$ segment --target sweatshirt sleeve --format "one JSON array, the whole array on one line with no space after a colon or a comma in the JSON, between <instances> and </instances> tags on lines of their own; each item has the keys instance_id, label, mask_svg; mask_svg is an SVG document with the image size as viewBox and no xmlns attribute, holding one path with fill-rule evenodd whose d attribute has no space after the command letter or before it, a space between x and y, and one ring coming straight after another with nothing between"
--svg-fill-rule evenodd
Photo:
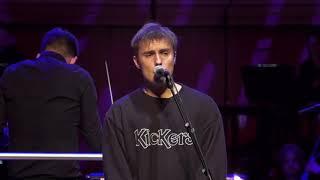
<instances>
[{"instance_id":1,"label":"sweatshirt sleeve","mask_svg":"<svg viewBox=\"0 0 320 180\"><path fill-rule=\"evenodd\" d=\"M129 167L128 161L126 156L127 154L126 150L125 145L124 135L122 129L117 125L121 119L119 114L116 116L112 107L107 114L104 122L103 129L103 140L102 144L103 154L103 170L105 175L105 179L110 180L132 180L132 174Z\"/></svg>"},{"instance_id":2,"label":"sweatshirt sleeve","mask_svg":"<svg viewBox=\"0 0 320 180\"><path fill-rule=\"evenodd\" d=\"M225 139L223 123L221 115L219 110L215 102L213 108L211 105L211 112L209 112L207 117L209 121L208 120L208 125L204 128L202 136L203 138L202 143L201 141L204 157L210 170L212 178L215 180L225 180L226 175L227 171L227 157Z\"/></svg>"}]
</instances>

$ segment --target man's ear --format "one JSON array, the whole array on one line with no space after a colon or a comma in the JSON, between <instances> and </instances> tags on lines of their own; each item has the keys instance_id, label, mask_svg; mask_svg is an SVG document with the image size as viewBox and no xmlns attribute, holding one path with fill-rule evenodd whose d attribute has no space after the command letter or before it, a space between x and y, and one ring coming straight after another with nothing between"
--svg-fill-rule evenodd
<instances>
[{"instance_id":1,"label":"man's ear","mask_svg":"<svg viewBox=\"0 0 320 180\"><path fill-rule=\"evenodd\" d=\"M137 69L141 69L136 56L133 56L133 60L135 65Z\"/></svg>"},{"instance_id":2,"label":"man's ear","mask_svg":"<svg viewBox=\"0 0 320 180\"><path fill-rule=\"evenodd\" d=\"M67 61L69 61L68 64L75 64L77 60L78 57L76 56L72 57Z\"/></svg>"},{"instance_id":3,"label":"man's ear","mask_svg":"<svg viewBox=\"0 0 320 180\"><path fill-rule=\"evenodd\" d=\"M176 62L176 56L177 54L175 50L174 55L174 65Z\"/></svg>"}]
</instances>

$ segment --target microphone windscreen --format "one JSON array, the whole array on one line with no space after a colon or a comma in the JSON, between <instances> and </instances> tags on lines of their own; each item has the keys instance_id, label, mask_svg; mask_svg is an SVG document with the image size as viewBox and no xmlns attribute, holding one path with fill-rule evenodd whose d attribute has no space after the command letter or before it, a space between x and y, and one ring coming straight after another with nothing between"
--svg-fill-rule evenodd
<instances>
[{"instance_id":1,"label":"microphone windscreen","mask_svg":"<svg viewBox=\"0 0 320 180\"><path fill-rule=\"evenodd\" d=\"M166 81L166 76L170 74L169 73L162 65L157 65L159 66L155 66L154 71L155 77L154 77L157 82L165 83Z\"/></svg>"}]
</instances>

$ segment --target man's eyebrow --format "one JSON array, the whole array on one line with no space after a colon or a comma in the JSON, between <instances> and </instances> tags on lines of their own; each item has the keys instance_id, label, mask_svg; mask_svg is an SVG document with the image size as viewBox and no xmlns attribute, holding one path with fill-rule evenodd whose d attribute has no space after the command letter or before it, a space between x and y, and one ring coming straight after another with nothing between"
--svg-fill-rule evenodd
<instances>
[{"instance_id":1,"label":"man's eyebrow","mask_svg":"<svg viewBox=\"0 0 320 180\"><path fill-rule=\"evenodd\" d=\"M154 53L154 50L149 50L151 51L145 51L141 54L147 54Z\"/></svg>"},{"instance_id":2,"label":"man's eyebrow","mask_svg":"<svg viewBox=\"0 0 320 180\"><path fill-rule=\"evenodd\" d=\"M170 51L170 48L163 48L165 49L160 49L160 52L166 51Z\"/></svg>"}]
</instances>

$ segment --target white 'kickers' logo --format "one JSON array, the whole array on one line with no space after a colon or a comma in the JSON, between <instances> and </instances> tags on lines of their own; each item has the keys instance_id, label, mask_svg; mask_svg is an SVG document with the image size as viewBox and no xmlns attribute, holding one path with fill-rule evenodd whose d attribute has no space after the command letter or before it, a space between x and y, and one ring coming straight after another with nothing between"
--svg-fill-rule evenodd
<instances>
[{"instance_id":1,"label":"white 'kickers' logo","mask_svg":"<svg viewBox=\"0 0 320 180\"><path fill-rule=\"evenodd\" d=\"M136 143L136 146L141 146L145 149L149 147L150 146L160 146L164 145L167 149L169 149L173 146L180 145L180 146L185 145L193 145L192 140L188 132L175 133L171 132L171 129L159 129L158 132L150 132L150 130L145 128L142 129L137 129L134 131Z\"/></svg>"}]
</instances>

